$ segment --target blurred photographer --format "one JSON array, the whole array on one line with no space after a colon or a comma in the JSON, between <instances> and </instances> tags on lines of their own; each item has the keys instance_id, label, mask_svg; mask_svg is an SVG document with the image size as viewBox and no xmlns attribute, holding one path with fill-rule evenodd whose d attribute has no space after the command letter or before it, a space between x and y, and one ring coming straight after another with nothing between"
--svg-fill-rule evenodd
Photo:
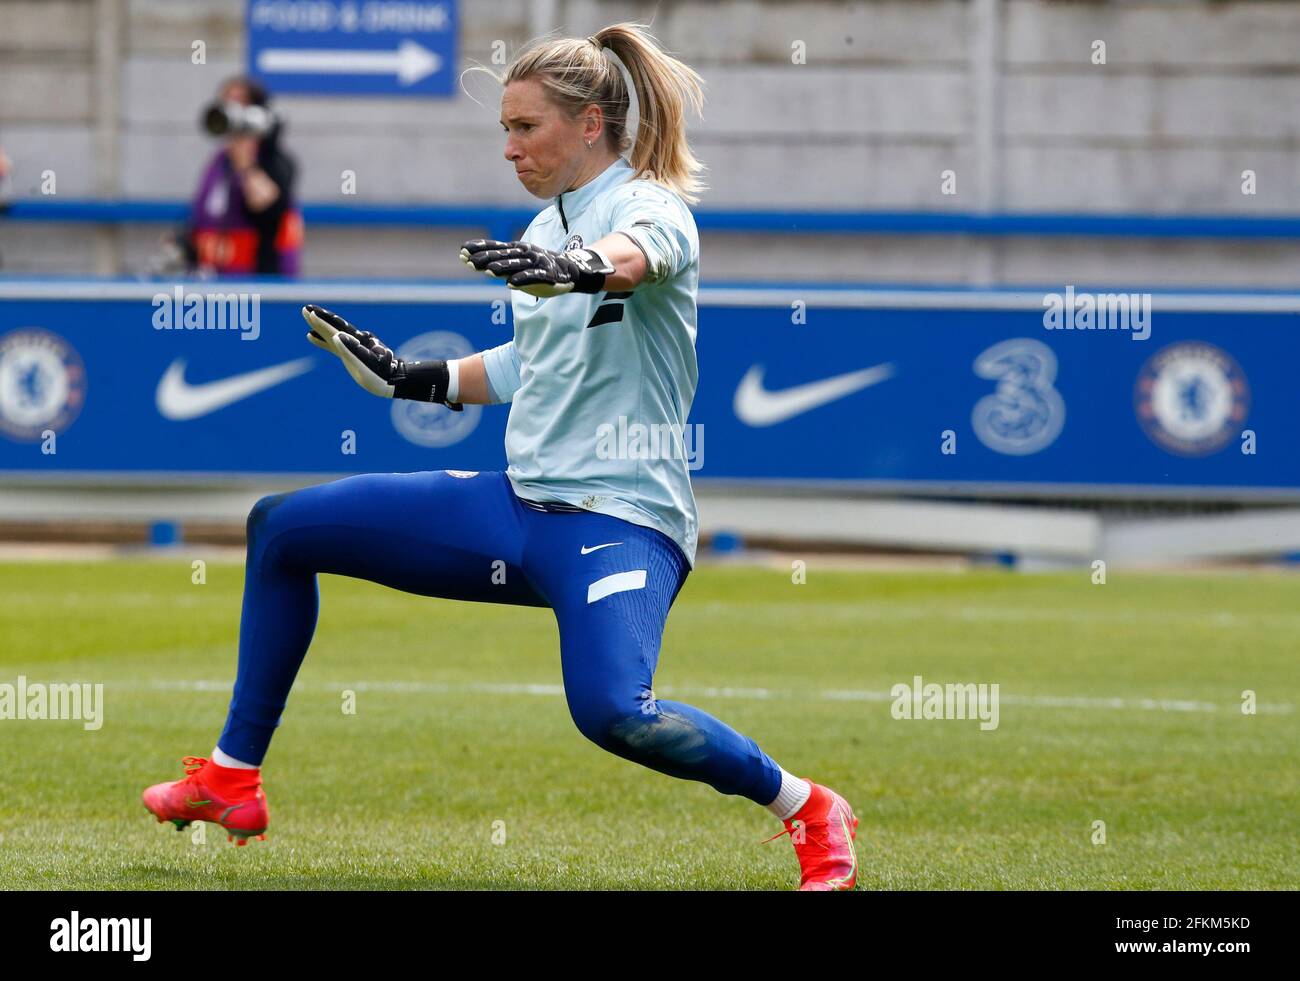
<instances>
[{"instance_id":1,"label":"blurred photographer","mask_svg":"<svg viewBox=\"0 0 1300 981\"><path fill-rule=\"evenodd\" d=\"M0 215L7 211L12 194L11 163L0 146ZM0 254L0 268L3 268L3 256Z\"/></svg>"},{"instance_id":2,"label":"blurred photographer","mask_svg":"<svg viewBox=\"0 0 1300 981\"><path fill-rule=\"evenodd\" d=\"M237 77L224 82L216 100L203 110L199 123L206 132L225 141L201 176L188 224L177 240L189 269L207 275L273 274L298 275L303 233L303 221L294 199L297 168L295 161L279 147L283 125L263 87L249 78Z\"/></svg>"},{"instance_id":3,"label":"blurred photographer","mask_svg":"<svg viewBox=\"0 0 1300 981\"><path fill-rule=\"evenodd\" d=\"M12 195L11 163L0 146L0 212L6 208Z\"/></svg>"}]
</instances>

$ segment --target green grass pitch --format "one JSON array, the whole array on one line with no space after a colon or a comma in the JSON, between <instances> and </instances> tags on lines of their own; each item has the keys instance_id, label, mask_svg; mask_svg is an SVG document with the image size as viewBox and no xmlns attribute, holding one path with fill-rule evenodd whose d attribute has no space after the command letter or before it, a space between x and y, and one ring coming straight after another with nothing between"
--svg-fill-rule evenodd
<instances>
[{"instance_id":1,"label":"green grass pitch","mask_svg":"<svg viewBox=\"0 0 1300 981\"><path fill-rule=\"evenodd\" d=\"M272 813L268 839L237 850L210 824L204 842L155 822L138 800L146 784L181 777L181 755L208 755L221 728L235 666L243 564L210 561L204 585L193 585L189 557L0 564L0 681L103 683L105 724L96 732L75 721L0 720L0 889L428 888L445 889L791 889L798 867L787 839L758 843L781 826L756 804L647 770L603 752L577 733L559 690L558 640L550 611L426 600L343 578L322 576L320 625L263 772ZM1294 889L1300 886L1300 579L1288 574L1123 575L1093 586L1087 572L1056 574L831 571L810 560L806 584L792 584L789 568L704 566L690 577L669 619L655 693L697 704L753 738L783 766L839 789L859 813L860 889ZM1000 726L984 733L973 720L894 720L886 692L920 674L926 681L999 684ZM1258 712L1242 713L1242 691L1255 691ZM356 692L356 714L342 711L346 689Z\"/></svg>"}]
</instances>

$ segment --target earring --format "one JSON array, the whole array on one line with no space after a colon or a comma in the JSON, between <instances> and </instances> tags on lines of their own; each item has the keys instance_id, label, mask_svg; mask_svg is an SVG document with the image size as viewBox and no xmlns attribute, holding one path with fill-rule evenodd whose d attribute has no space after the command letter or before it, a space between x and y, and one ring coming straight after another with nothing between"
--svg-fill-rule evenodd
<instances>
[{"instance_id":1,"label":"earring","mask_svg":"<svg viewBox=\"0 0 1300 981\"><path fill-rule=\"evenodd\" d=\"M586 141L586 145L588 149L592 149L593 147L593 142L591 141Z\"/></svg>"}]
</instances>

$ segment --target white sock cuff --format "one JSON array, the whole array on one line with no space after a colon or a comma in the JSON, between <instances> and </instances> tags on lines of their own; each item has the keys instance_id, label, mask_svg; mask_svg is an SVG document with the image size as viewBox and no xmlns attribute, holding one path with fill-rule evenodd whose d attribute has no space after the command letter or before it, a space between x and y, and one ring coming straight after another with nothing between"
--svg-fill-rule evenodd
<instances>
[{"instance_id":1,"label":"white sock cuff","mask_svg":"<svg viewBox=\"0 0 1300 981\"><path fill-rule=\"evenodd\" d=\"M781 768L781 786L775 799L765 807L783 821L791 819L806 803L811 793L811 785L807 780L799 778Z\"/></svg>"},{"instance_id":2,"label":"white sock cuff","mask_svg":"<svg viewBox=\"0 0 1300 981\"><path fill-rule=\"evenodd\" d=\"M211 760L219 766L231 768L254 770L258 769L258 766L241 761L234 758L225 753L218 747L215 747L211 755Z\"/></svg>"},{"instance_id":3,"label":"white sock cuff","mask_svg":"<svg viewBox=\"0 0 1300 981\"><path fill-rule=\"evenodd\" d=\"M459 402L459 359L447 361L447 365L449 376L446 399L447 402Z\"/></svg>"}]
</instances>

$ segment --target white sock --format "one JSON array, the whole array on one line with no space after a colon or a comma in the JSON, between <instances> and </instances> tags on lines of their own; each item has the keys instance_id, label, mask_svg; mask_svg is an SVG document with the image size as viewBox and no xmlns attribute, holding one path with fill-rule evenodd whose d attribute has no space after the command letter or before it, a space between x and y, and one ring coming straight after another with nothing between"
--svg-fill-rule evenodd
<instances>
[{"instance_id":1,"label":"white sock","mask_svg":"<svg viewBox=\"0 0 1300 981\"><path fill-rule=\"evenodd\" d=\"M258 766L238 760L230 756L217 747L213 751L211 755L211 760L218 765L224 767L241 769L256 770Z\"/></svg>"},{"instance_id":2,"label":"white sock","mask_svg":"<svg viewBox=\"0 0 1300 981\"><path fill-rule=\"evenodd\" d=\"M803 807L811 793L811 785L808 781L793 775L781 767L781 785L776 798L765 807L783 821L788 820Z\"/></svg>"},{"instance_id":3,"label":"white sock","mask_svg":"<svg viewBox=\"0 0 1300 981\"><path fill-rule=\"evenodd\" d=\"M459 394L459 359L454 359L447 362L449 378L445 402L457 402Z\"/></svg>"}]
</instances>

